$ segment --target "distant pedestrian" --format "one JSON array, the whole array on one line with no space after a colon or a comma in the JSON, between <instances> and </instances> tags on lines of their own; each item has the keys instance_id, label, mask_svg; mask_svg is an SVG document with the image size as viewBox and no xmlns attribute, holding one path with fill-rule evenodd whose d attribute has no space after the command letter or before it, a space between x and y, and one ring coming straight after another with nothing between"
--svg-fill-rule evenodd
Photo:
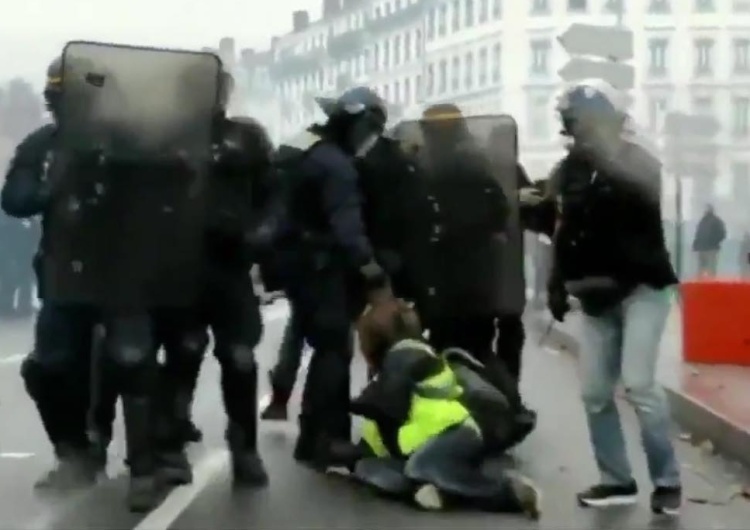
<instances>
[{"instance_id":1,"label":"distant pedestrian","mask_svg":"<svg viewBox=\"0 0 750 530\"><path fill-rule=\"evenodd\" d=\"M713 206L709 204L706 209L697 226L693 242L693 251L697 254L698 274L702 276L715 277L717 272L719 252L726 237L726 229L724 221L715 213Z\"/></svg>"}]
</instances>

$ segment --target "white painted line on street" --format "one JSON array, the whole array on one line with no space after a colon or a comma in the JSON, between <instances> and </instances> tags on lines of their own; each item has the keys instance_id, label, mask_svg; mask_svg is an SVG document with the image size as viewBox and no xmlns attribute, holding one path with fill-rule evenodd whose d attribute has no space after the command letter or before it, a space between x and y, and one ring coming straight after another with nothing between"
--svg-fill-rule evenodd
<instances>
[{"instance_id":1,"label":"white painted line on street","mask_svg":"<svg viewBox=\"0 0 750 530\"><path fill-rule=\"evenodd\" d=\"M0 365L13 365L21 363L27 354L15 354L17 355L12 355L4 357L0 357Z\"/></svg>"},{"instance_id":2,"label":"white painted line on street","mask_svg":"<svg viewBox=\"0 0 750 530\"><path fill-rule=\"evenodd\" d=\"M199 494L209 486L214 478L228 465L228 450L217 450L204 456L193 468L193 481L191 485L176 488L170 492L164 501L155 509L142 519L140 523L133 528L133 530L168 530L172 525L196 498Z\"/></svg>"},{"instance_id":3,"label":"white painted line on street","mask_svg":"<svg viewBox=\"0 0 750 530\"><path fill-rule=\"evenodd\" d=\"M0 459L13 459L17 460L30 458L35 456L34 453L16 452L2 452L0 455Z\"/></svg>"},{"instance_id":4,"label":"white painted line on street","mask_svg":"<svg viewBox=\"0 0 750 530\"><path fill-rule=\"evenodd\" d=\"M271 400L271 394L269 393L270 394L266 394L259 399L258 410L263 410L270 404Z\"/></svg>"}]
</instances>

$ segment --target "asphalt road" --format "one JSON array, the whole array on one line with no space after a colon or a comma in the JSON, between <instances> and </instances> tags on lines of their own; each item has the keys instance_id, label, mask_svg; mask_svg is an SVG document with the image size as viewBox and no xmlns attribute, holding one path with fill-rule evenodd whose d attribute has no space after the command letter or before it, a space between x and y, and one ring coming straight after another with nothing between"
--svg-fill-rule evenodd
<instances>
[{"instance_id":1,"label":"asphalt road","mask_svg":"<svg viewBox=\"0 0 750 530\"><path fill-rule=\"evenodd\" d=\"M537 524L512 516L470 513L428 514L375 498L338 477L319 476L293 463L290 455L294 440L294 423L262 426L261 448L272 479L268 490L240 494L230 491L227 467L227 456L222 438L224 423L218 386L218 368L213 359L205 362L193 415L205 434L204 442L192 448L196 478L193 485L173 490L158 508L145 517L129 515L123 506L124 485L122 458L123 450L122 433L118 431L111 456L110 479L78 496L54 499L35 496L30 485L51 463L50 451L18 374L19 361L29 346L30 323L0 324L3 348L0 357L0 505L5 527L32 530L92 529L175 530L226 528L262 530L341 529L501 528L594 529L680 529L713 530L746 528L750 517L750 503L736 494L746 471L686 442L678 441L688 501L679 520L653 519L647 508L649 487L639 446L635 416L627 409L622 416L642 491L640 506L603 512L578 509L574 499L575 492L591 484L596 478L578 392L574 361L530 337L526 353L525 394L541 416L538 430L514 454L518 467L536 480L544 492L543 517ZM263 373L272 365L286 316L286 307L280 302L266 311L266 334L258 354ZM355 386L361 385L364 378L362 366L355 366ZM269 390L263 377L261 396Z\"/></svg>"}]
</instances>

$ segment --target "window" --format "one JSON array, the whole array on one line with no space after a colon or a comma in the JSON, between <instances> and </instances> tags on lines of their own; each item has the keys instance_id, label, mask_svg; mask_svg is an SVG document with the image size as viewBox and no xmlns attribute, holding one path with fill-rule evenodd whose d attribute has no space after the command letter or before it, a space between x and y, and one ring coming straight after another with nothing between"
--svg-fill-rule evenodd
<instances>
[{"instance_id":1,"label":"window","mask_svg":"<svg viewBox=\"0 0 750 530\"><path fill-rule=\"evenodd\" d=\"M373 49L373 57L372 66L373 70L377 70L376 71L380 69L381 55L381 50L379 45L377 44L376 43Z\"/></svg>"},{"instance_id":2,"label":"window","mask_svg":"<svg viewBox=\"0 0 750 530\"><path fill-rule=\"evenodd\" d=\"M452 32L456 32L460 30L461 26L461 5L460 0L453 0L452 4L451 13L451 28Z\"/></svg>"},{"instance_id":3,"label":"window","mask_svg":"<svg viewBox=\"0 0 750 530\"><path fill-rule=\"evenodd\" d=\"M467 90L473 89L474 85L475 74L474 63L474 57L473 53L467 53L465 57L464 76L464 85Z\"/></svg>"},{"instance_id":4,"label":"window","mask_svg":"<svg viewBox=\"0 0 750 530\"><path fill-rule=\"evenodd\" d=\"M568 11L575 12L583 12L587 10L587 0L568 0Z\"/></svg>"},{"instance_id":5,"label":"window","mask_svg":"<svg viewBox=\"0 0 750 530\"><path fill-rule=\"evenodd\" d=\"M492 18L496 20L498 20L502 18L502 0L491 0L493 1L492 8Z\"/></svg>"},{"instance_id":6,"label":"window","mask_svg":"<svg viewBox=\"0 0 750 530\"><path fill-rule=\"evenodd\" d=\"M403 99L405 104L407 105L411 104L412 99L411 84L410 80L411 79L407 78L404 80L404 84L403 88L404 92L404 97Z\"/></svg>"},{"instance_id":7,"label":"window","mask_svg":"<svg viewBox=\"0 0 750 530\"><path fill-rule=\"evenodd\" d=\"M750 73L750 39L746 38L741 38L739 39L735 39L733 43L734 55L734 73Z\"/></svg>"},{"instance_id":8,"label":"window","mask_svg":"<svg viewBox=\"0 0 750 530\"><path fill-rule=\"evenodd\" d=\"M695 49L695 75L700 76L709 75L713 72L712 63L712 58L714 46L714 39L702 38L696 40L694 45Z\"/></svg>"},{"instance_id":9,"label":"window","mask_svg":"<svg viewBox=\"0 0 750 530\"><path fill-rule=\"evenodd\" d=\"M713 116L714 112L714 98L711 96L696 96L693 98L692 105L693 113L698 115L709 116Z\"/></svg>"},{"instance_id":10,"label":"window","mask_svg":"<svg viewBox=\"0 0 750 530\"><path fill-rule=\"evenodd\" d=\"M402 61L402 47L401 36L397 36L394 38L393 53L394 57L393 59L394 65L399 65Z\"/></svg>"},{"instance_id":11,"label":"window","mask_svg":"<svg viewBox=\"0 0 750 530\"><path fill-rule=\"evenodd\" d=\"M607 0L604 7L604 10L609 13L622 13L624 9L623 0Z\"/></svg>"},{"instance_id":12,"label":"window","mask_svg":"<svg viewBox=\"0 0 750 530\"><path fill-rule=\"evenodd\" d=\"M480 87L486 86L488 79L488 49L485 47L479 51L478 62L478 83Z\"/></svg>"},{"instance_id":13,"label":"window","mask_svg":"<svg viewBox=\"0 0 750 530\"><path fill-rule=\"evenodd\" d=\"M436 85L435 84L435 68L434 64L429 64L427 70L427 78L426 87L425 87L427 95L431 95L434 94Z\"/></svg>"},{"instance_id":14,"label":"window","mask_svg":"<svg viewBox=\"0 0 750 530\"><path fill-rule=\"evenodd\" d=\"M654 14L667 14L671 12L671 8L669 0L651 0L649 6L649 13Z\"/></svg>"},{"instance_id":15,"label":"window","mask_svg":"<svg viewBox=\"0 0 750 530\"><path fill-rule=\"evenodd\" d=\"M531 59L530 70L533 75L547 75L549 72L549 54L551 47L551 42L547 39L537 39L531 41Z\"/></svg>"},{"instance_id":16,"label":"window","mask_svg":"<svg viewBox=\"0 0 750 530\"><path fill-rule=\"evenodd\" d=\"M491 79L493 84L497 84L501 82L502 75L501 64L502 52L501 45L498 43L493 46L490 66L492 74L491 75Z\"/></svg>"},{"instance_id":17,"label":"window","mask_svg":"<svg viewBox=\"0 0 750 530\"><path fill-rule=\"evenodd\" d=\"M388 85L384 85L383 90L383 99L387 102L389 102L391 98L389 97L391 96L390 91L390 86Z\"/></svg>"},{"instance_id":18,"label":"window","mask_svg":"<svg viewBox=\"0 0 750 530\"><path fill-rule=\"evenodd\" d=\"M386 40L383 44L383 49L382 53L383 57L383 68L386 69L390 68L391 62L391 55L390 42Z\"/></svg>"},{"instance_id":19,"label":"window","mask_svg":"<svg viewBox=\"0 0 750 530\"><path fill-rule=\"evenodd\" d=\"M666 38L654 38L649 41L649 54L650 52L649 73L651 76L660 77L665 76L667 72L667 63L668 41Z\"/></svg>"},{"instance_id":20,"label":"window","mask_svg":"<svg viewBox=\"0 0 750 530\"><path fill-rule=\"evenodd\" d=\"M479 0L479 7L478 20L480 24L488 22L489 18L489 0Z\"/></svg>"},{"instance_id":21,"label":"window","mask_svg":"<svg viewBox=\"0 0 750 530\"><path fill-rule=\"evenodd\" d=\"M460 58L455 56L452 60L451 69L451 90L455 92L459 90L460 86L461 74L460 70L461 70Z\"/></svg>"},{"instance_id":22,"label":"window","mask_svg":"<svg viewBox=\"0 0 750 530\"><path fill-rule=\"evenodd\" d=\"M442 4L439 9L437 20L437 33L439 37L445 36L447 32L447 16L448 8L446 4Z\"/></svg>"},{"instance_id":23,"label":"window","mask_svg":"<svg viewBox=\"0 0 750 530\"><path fill-rule=\"evenodd\" d=\"M437 12L436 8L433 8L428 11L426 24L427 26L427 39L430 41L434 39L435 37L437 22Z\"/></svg>"},{"instance_id":24,"label":"window","mask_svg":"<svg viewBox=\"0 0 750 530\"><path fill-rule=\"evenodd\" d=\"M740 138L746 138L750 132L750 97L734 97L732 101L732 130L733 136Z\"/></svg>"},{"instance_id":25,"label":"window","mask_svg":"<svg viewBox=\"0 0 750 530\"><path fill-rule=\"evenodd\" d=\"M531 13L537 15L549 14L550 11L549 0L532 0Z\"/></svg>"},{"instance_id":26,"label":"window","mask_svg":"<svg viewBox=\"0 0 750 530\"><path fill-rule=\"evenodd\" d=\"M699 13L711 13L715 11L715 7L714 0L695 0L695 11Z\"/></svg>"},{"instance_id":27,"label":"window","mask_svg":"<svg viewBox=\"0 0 750 530\"><path fill-rule=\"evenodd\" d=\"M424 45L422 37L422 33L419 29L415 33L415 56L418 57L422 55L424 47Z\"/></svg>"},{"instance_id":28,"label":"window","mask_svg":"<svg viewBox=\"0 0 750 530\"><path fill-rule=\"evenodd\" d=\"M412 58L412 34L408 31L404 36L404 45L403 49L404 55L404 62L409 62Z\"/></svg>"},{"instance_id":29,"label":"window","mask_svg":"<svg viewBox=\"0 0 750 530\"><path fill-rule=\"evenodd\" d=\"M443 59L439 63L437 93L442 94L447 91L447 87L448 67L447 60Z\"/></svg>"},{"instance_id":30,"label":"window","mask_svg":"<svg viewBox=\"0 0 750 530\"><path fill-rule=\"evenodd\" d=\"M465 0L465 19L464 23L466 27L473 27L475 24L475 17L474 0Z\"/></svg>"},{"instance_id":31,"label":"window","mask_svg":"<svg viewBox=\"0 0 750 530\"><path fill-rule=\"evenodd\" d=\"M667 97L661 96L651 96L648 101L648 126L651 131L661 133L660 129L662 125L663 118L668 111L669 106Z\"/></svg>"},{"instance_id":32,"label":"window","mask_svg":"<svg viewBox=\"0 0 750 530\"><path fill-rule=\"evenodd\" d=\"M529 120L528 118L530 137L540 140L545 139L549 139L550 135L550 129L549 125L551 113L549 108L549 96L531 95L528 100L528 104Z\"/></svg>"},{"instance_id":33,"label":"window","mask_svg":"<svg viewBox=\"0 0 750 530\"><path fill-rule=\"evenodd\" d=\"M416 97L420 98L424 98L424 94L422 93L423 89L422 77L421 75L417 75L415 79L415 88L414 86Z\"/></svg>"},{"instance_id":34,"label":"window","mask_svg":"<svg viewBox=\"0 0 750 530\"><path fill-rule=\"evenodd\" d=\"M393 99L394 103L399 103L402 101L401 90L401 86L399 82L395 80L394 84L393 93Z\"/></svg>"},{"instance_id":35,"label":"window","mask_svg":"<svg viewBox=\"0 0 750 530\"><path fill-rule=\"evenodd\" d=\"M750 189L750 165L746 162L732 162L731 169L733 185L732 188L735 196L743 198L748 196Z\"/></svg>"}]
</instances>

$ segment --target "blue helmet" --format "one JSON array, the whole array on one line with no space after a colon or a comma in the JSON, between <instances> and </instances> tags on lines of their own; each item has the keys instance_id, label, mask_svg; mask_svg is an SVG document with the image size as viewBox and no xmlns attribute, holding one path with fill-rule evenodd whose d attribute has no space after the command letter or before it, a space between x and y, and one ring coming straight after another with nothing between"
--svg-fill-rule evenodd
<instances>
[{"instance_id":1,"label":"blue helmet","mask_svg":"<svg viewBox=\"0 0 750 530\"><path fill-rule=\"evenodd\" d=\"M561 118L563 128L562 134L572 136L578 122L582 121L602 123L622 124L626 115L625 95L604 80L598 79L584 81L569 87L563 92L558 101L557 108Z\"/></svg>"}]
</instances>

